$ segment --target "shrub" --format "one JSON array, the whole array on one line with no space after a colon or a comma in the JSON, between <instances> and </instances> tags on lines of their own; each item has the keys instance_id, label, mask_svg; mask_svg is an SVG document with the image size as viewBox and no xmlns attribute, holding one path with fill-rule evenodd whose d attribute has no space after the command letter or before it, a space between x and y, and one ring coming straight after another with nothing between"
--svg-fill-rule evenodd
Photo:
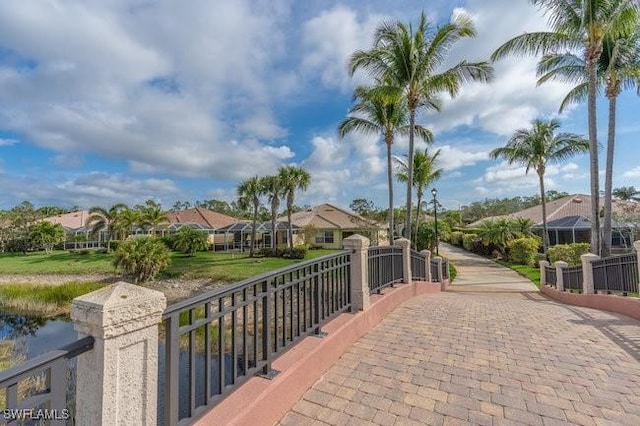
<instances>
[{"instance_id":1,"label":"shrub","mask_svg":"<svg viewBox=\"0 0 640 426\"><path fill-rule=\"evenodd\" d=\"M552 264L558 261L562 261L566 262L570 265L577 265L581 264L580 256L589 252L590 250L590 243L574 243L570 244L556 245L548 248L547 253Z\"/></svg>"},{"instance_id":2,"label":"shrub","mask_svg":"<svg viewBox=\"0 0 640 426\"><path fill-rule=\"evenodd\" d=\"M435 221L428 221L420 224L418 229L416 242L417 250L423 250L425 249L433 251L435 247L436 238L435 227ZM438 221L438 236L439 240L447 240L450 233L449 223Z\"/></svg>"},{"instance_id":3,"label":"shrub","mask_svg":"<svg viewBox=\"0 0 640 426\"><path fill-rule=\"evenodd\" d=\"M139 237L124 241L116 251L113 263L116 267L124 270L124 272L134 277L136 283L140 281L144 282L153 279L157 274L168 266L170 261L170 252L166 245L159 239L151 237Z\"/></svg>"},{"instance_id":4,"label":"shrub","mask_svg":"<svg viewBox=\"0 0 640 426\"><path fill-rule=\"evenodd\" d=\"M190 256L194 256L197 251L206 251L209 245L208 240L208 234L203 231L194 229L187 226L183 226L173 235L172 244L174 250L179 251Z\"/></svg>"},{"instance_id":5,"label":"shrub","mask_svg":"<svg viewBox=\"0 0 640 426\"><path fill-rule=\"evenodd\" d=\"M510 241L507 246L507 250L509 258L512 262L524 265L535 266L538 251L540 246L540 239L532 237L523 237L525 238L520 238Z\"/></svg>"},{"instance_id":6,"label":"shrub","mask_svg":"<svg viewBox=\"0 0 640 426\"><path fill-rule=\"evenodd\" d=\"M294 247L293 249L284 251L281 256L282 257L288 259L304 259L306 255L307 250L306 247Z\"/></svg>"},{"instance_id":7,"label":"shrub","mask_svg":"<svg viewBox=\"0 0 640 426\"><path fill-rule=\"evenodd\" d=\"M64 241L65 237L65 229L59 224L54 224L44 221L30 227L30 238L34 247L45 250L48 254L52 251L54 246Z\"/></svg>"},{"instance_id":8,"label":"shrub","mask_svg":"<svg viewBox=\"0 0 640 426\"><path fill-rule=\"evenodd\" d=\"M473 251L475 243L479 240L477 234L465 234L462 239L462 245L465 250L469 251Z\"/></svg>"},{"instance_id":9,"label":"shrub","mask_svg":"<svg viewBox=\"0 0 640 426\"><path fill-rule=\"evenodd\" d=\"M118 249L122 242L121 240L112 240L108 242L109 246L109 250L111 251L115 251Z\"/></svg>"},{"instance_id":10,"label":"shrub","mask_svg":"<svg viewBox=\"0 0 640 426\"><path fill-rule=\"evenodd\" d=\"M457 231L453 231L450 236L450 243L456 246L462 246L462 242L464 234L463 232Z\"/></svg>"}]
</instances>

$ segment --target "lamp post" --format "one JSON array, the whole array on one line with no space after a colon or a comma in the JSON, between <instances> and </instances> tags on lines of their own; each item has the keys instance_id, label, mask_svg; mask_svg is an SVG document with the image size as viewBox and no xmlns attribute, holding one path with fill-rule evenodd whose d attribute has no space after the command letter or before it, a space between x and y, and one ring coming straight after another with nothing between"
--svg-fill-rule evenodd
<instances>
[{"instance_id":1,"label":"lamp post","mask_svg":"<svg viewBox=\"0 0 640 426\"><path fill-rule=\"evenodd\" d=\"M434 209L435 233L435 242L436 256L439 256L438 231L437 210L437 201L436 197L438 192L436 188L432 188L431 192L433 196Z\"/></svg>"}]
</instances>

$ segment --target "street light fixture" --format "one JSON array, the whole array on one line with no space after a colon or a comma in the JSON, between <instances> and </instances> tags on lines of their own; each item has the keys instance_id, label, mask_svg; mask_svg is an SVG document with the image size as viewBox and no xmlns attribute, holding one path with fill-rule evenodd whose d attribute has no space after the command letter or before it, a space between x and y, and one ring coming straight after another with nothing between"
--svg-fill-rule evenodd
<instances>
[{"instance_id":1,"label":"street light fixture","mask_svg":"<svg viewBox=\"0 0 640 426\"><path fill-rule=\"evenodd\" d=\"M434 209L435 233L435 242L436 256L439 256L439 246L438 242L439 240L438 235L438 231L437 210L437 201L436 197L438 192L436 188L432 188L431 192L433 196Z\"/></svg>"}]
</instances>

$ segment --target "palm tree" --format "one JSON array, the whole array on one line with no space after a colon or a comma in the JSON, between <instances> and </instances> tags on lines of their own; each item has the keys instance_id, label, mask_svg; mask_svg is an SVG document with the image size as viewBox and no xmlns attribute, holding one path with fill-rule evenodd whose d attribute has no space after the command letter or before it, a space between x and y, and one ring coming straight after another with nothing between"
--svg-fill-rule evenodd
<instances>
[{"instance_id":1,"label":"palm tree","mask_svg":"<svg viewBox=\"0 0 640 426\"><path fill-rule=\"evenodd\" d=\"M609 102L609 108L607 146L605 171L604 214L602 238L600 255L607 258L610 254L612 231L612 192L613 166L615 143L615 132L617 99L623 88L632 88L636 86L640 95L640 29L636 29L632 34L626 34L613 38L609 36L603 39L603 51L597 64L598 78L598 88L603 87ZM538 72L541 76L539 80L539 84L552 79L577 83L564 99L560 108L561 113L568 103L581 102L588 96L588 74L585 61L581 58L570 53L545 55L538 65Z\"/></svg>"},{"instance_id":2,"label":"palm tree","mask_svg":"<svg viewBox=\"0 0 640 426\"><path fill-rule=\"evenodd\" d=\"M376 96L379 88L384 85L379 82L378 88L373 88L361 86L354 91L354 100L358 102L349 110L349 116L338 125L338 133L341 138L352 132L375 135L382 134L386 146L387 160L388 202L389 240L393 241L394 231L392 160L391 149L396 134L407 135L409 130L408 121L408 111L405 100L400 98ZM415 133L427 143L432 141L432 133L423 126L415 125Z\"/></svg>"},{"instance_id":3,"label":"palm tree","mask_svg":"<svg viewBox=\"0 0 640 426\"><path fill-rule=\"evenodd\" d=\"M140 222L140 211L133 209L127 207L127 208L122 211L119 216L115 226L117 231L120 235L122 239L126 239L130 233L133 227Z\"/></svg>"},{"instance_id":4,"label":"palm tree","mask_svg":"<svg viewBox=\"0 0 640 426\"><path fill-rule=\"evenodd\" d=\"M282 180L279 174L272 176L267 176L263 178L263 187L264 193L268 198L271 205L271 245L272 253L275 257L277 246L277 217L279 212L280 200L285 194Z\"/></svg>"},{"instance_id":5,"label":"palm tree","mask_svg":"<svg viewBox=\"0 0 640 426\"><path fill-rule=\"evenodd\" d=\"M417 201L415 226L416 230L416 242L417 240L417 232L419 225L420 211L425 188L442 176L443 168L436 169L436 165L440 154L440 149L436 150L432 155L429 152L427 147L423 152L418 151L415 155L413 166L413 186L416 190ZM399 158L394 158L399 169L396 176L400 182L407 182L409 174L407 162Z\"/></svg>"},{"instance_id":6,"label":"palm tree","mask_svg":"<svg viewBox=\"0 0 640 426\"><path fill-rule=\"evenodd\" d=\"M110 250L110 243L114 235L118 233L119 220L123 211L127 210L129 207L122 203L118 203L111 206L108 210L102 207L98 206L91 207L89 210L90 215L87 222L87 226L89 227L92 234L96 234L106 228L108 232L107 249L108 253Z\"/></svg>"},{"instance_id":7,"label":"palm tree","mask_svg":"<svg viewBox=\"0 0 640 426\"><path fill-rule=\"evenodd\" d=\"M596 96L598 77L597 67L603 50L603 40L607 37L615 38L619 35L632 32L637 22L637 15L640 10L640 4L634 0L531 0L532 4L543 7L548 13L552 31L525 33L506 42L493 53L492 60L497 60L509 54L545 54L565 51L582 52L587 72L588 125L590 164L590 180L592 207L591 212L591 252L598 255L600 249L599 228L599 183L596 108Z\"/></svg>"},{"instance_id":8,"label":"palm tree","mask_svg":"<svg viewBox=\"0 0 640 426\"><path fill-rule=\"evenodd\" d=\"M301 168L293 166L280 167L278 175L280 179L286 195L287 203L288 231L289 250L293 250L293 227L291 217L293 211L295 198L295 191L299 189L305 191L309 185L311 178L308 172Z\"/></svg>"},{"instance_id":9,"label":"palm tree","mask_svg":"<svg viewBox=\"0 0 640 426\"><path fill-rule=\"evenodd\" d=\"M146 206L140 208L138 214L138 223L145 231L153 229L154 236L157 234L157 228L163 223L168 222L168 216L162 209L160 205L156 203L151 200L148 200L145 205Z\"/></svg>"},{"instance_id":10,"label":"palm tree","mask_svg":"<svg viewBox=\"0 0 640 426\"><path fill-rule=\"evenodd\" d=\"M613 190L613 195L622 200L629 201L629 200L640 201L640 191L633 186L629 186L627 187L623 187L617 188Z\"/></svg>"},{"instance_id":11,"label":"palm tree","mask_svg":"<svg viewBox=\"0 0 640 426\"><path fill-rule=\"evenodd\" d=\"M543 229L543 249L545 253L549 245L549 240L547 228L546 203L544 181L544 175L548 164L559 163L573 156L589 149L589 142L581 136L570 133L554 133L560 126L560 122L555 119L544 121L539 119L533 121L531 128L517 130L511 137L504 147L497 148L490 152L490 157L494 159L503 158L510 164L518 163L525 166L527 174L532 168L538 173L542 209Z\"/></svg>"},{"instance_id":12,"label":"palm tree","mask_svg":"<svg viewBox=\"0 0 640 426\"><path fill-rule=\"evenodd\" d=\"M260 198L264 192L262 179L257 176L254 176L242 182L237 188L237 192L239 199L239 204L253 207L251 241L249 257L253 257L255 248L257 226L258 212L261 203Z\"/></svg>"},{"instance_id":13,"label":"palm tree","mask_svg":"<svg viewBox=\"0 0 640 426\"><path fill-rule=\"evenodd\" d=\"M396 97L403 93L409 112L409 141L407 194L405 224L405 234L410 237L411 233L411 218L415 123L416 113L419 108L440 111L439 93L446 92L453 98L459 91L462 81L489 81L492 76L492 67L486 62L471 63L464 61L440 73L435 72L446 63L450 49L459 39L476 36L472 20L466 14L457 14L451 21L432 30L428 24L423 11L418 27L414 29L411 24L407 25L401 22L387 22L378 27L375 33L373 46L370 50L354 52L350 59L349 71L352 76L359 69L364 70L379 81L385 81L385 88L379 92Z\"/></svg>"}]
</instances>

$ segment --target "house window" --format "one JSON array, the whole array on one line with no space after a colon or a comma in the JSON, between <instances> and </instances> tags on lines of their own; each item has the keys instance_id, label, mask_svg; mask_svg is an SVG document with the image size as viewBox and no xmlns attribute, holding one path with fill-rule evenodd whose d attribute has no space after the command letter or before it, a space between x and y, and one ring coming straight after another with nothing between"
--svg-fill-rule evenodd
<instances>
[{"instance_id":1,"label":"house window","mask_svg":"<svg viewBox=\"0 0 640 426\"><path fill-rule=\"evenodd\" d=\"M317 234L315 240L316 244L330 244L334 243L334 235L333 231L322 231Z\"/></svg>"}]
</instances>

